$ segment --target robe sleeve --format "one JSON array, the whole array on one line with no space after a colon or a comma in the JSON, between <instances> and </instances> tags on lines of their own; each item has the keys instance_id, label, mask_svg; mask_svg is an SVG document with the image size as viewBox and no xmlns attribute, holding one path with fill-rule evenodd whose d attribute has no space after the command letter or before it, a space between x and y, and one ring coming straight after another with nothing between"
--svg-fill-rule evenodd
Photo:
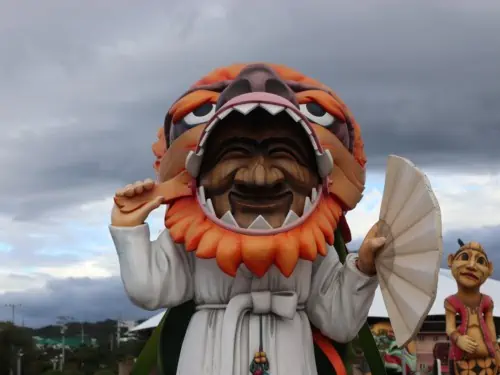
<instances>
[{"instance_id":1,"label":"robe sleeve","mask_svg":"<svg viewBox=\"0 0 500 375\"><path fill-rule=\"evenodd\" d=\"M378 285L377 276L368 276L359 271L355 264L357 254L348 254L345 264L340 263L336 250L331 247L325 257L318 257L313 266L311 291L307 304L307 313L312 324L326 336L335 341L345 344L355 338L366 320Z\"/></svg>"},{"instance_id":2,"label":"robe sleeve","mask_svg":"<svg viewBox=\"0 0 500 375\"><path fill-rule=\"evenodd\" d=\"M192 269L189 260L189 254L179 245L174 243L165 229L156 240L151 243L149 226L145 224L136 227L119 227L109 226L110 231L118 256L120 267L121 276L127 295L134 304L147 310L154 310L166 307L174 307L193 298Z\"/></svg>"}]
</instances>

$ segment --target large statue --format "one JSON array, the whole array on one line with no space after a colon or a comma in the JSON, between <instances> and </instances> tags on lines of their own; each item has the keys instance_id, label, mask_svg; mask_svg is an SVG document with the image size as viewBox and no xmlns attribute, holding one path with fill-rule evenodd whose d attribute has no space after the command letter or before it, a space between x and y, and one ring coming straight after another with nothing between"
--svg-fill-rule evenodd
<instances>
[{"instance_id":1,"label":"large statue","mask_svg":"<svg viewBox=\"0 0 500 375\"><path fill-rule=\"evenodd\" d=\"M446 331L450 339L450 371L457 375L496 375L500 362L500 356L493 316L494 303L490 297L480 292L480 287L491 275L493 271L493 264L488 258L484 249L478 242L472 242L465 244L459 239L460 247L456 253L448 256L448 264L457 283L458 292L446 298L445 302L446 318ZM457 314L461 323L457 326Z\"/></svg>"},{"instance_id":2,"label":"large statue","mask_svg":"<svg viewBox=\"0 0 500 375\"><path fill-rule=\"evenodd\" d=\"M344 214L358 205L364 189L366 160L359 128L344 103L326 86L284 66L261 64L241 64L215 70L191 87L169 110L154 149L158 182L147 180L129 185L116 193L110 229L118 253L123 283L132 302L146 309L170 308L159 330L144 351L158 353L159 373L186 375L238 375L259 374L284 375L345 373L341 343L349 343L359 332L366 349L373 340L367 327L363 330L378 282L398 267L403 274L421 266L434 276L441 255L439 210L424 180L418 201L434 224L426 225L426 244L434 242L432 249L427 248L429 264L415 263L409 253L408 264L395 262L399 237L394 231L395 214L410 197L397 201L398 207L385 204L385 211L392 219L375 224L366 236L357 254L347 254L343 243L351 240ZM414 333L435 290L432 276L427 286L429 297L407 316L417 321L405 324L398 315L400 336L404 342ZM152 243L146 218L163 203L168 205L165 220L166 230ZM420 180L414 179L400 185L410 195ZM412 227L404 213L399 221L401 234ZM415 178L414 167L398 159L407 176ZM395 292L392 283L381 285L386 297ZM389 241L384 250L385 262L376 262L387 237ZM411 210L415 223L421 220L415 207ZM397 298L391 305L391 311L402 306ZM372 356L371 366L375 369L377 358ZM144 355L137 362L152 358ZM401 192L400 187L395 187L393 193ZM153 344L158 340L159 350Z\"/></svg>"}]
</instances>

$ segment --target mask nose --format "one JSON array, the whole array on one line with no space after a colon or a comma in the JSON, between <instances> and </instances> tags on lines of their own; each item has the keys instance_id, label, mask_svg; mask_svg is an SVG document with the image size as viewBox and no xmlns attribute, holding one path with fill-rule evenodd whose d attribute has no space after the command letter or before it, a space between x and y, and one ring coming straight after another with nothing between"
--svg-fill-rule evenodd
<instances>
[{"instance_id":1,"label":"mask nose","mask_svg":"<svg viewBox=\"0 0 500 375\"><path fill-rule=\"evenodd\" d=\"M217 109L221 107L230 100L241 95L254 92L263 92L277 95L283 97L297 107L298 107L298 103L296 99L295 94L291 89L277 74L272 68L264 64L253 64L244 68L231 84L222 92L216 105Z\"/></svg>"}]
</instances>

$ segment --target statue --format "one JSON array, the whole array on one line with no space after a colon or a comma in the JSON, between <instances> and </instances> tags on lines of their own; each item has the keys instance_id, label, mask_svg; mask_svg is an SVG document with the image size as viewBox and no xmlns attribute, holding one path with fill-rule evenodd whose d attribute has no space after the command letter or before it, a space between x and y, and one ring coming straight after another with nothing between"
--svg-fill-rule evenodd
<instances>
[{"instance_id":1,"label":"statue","mask_svg":"<svg viewBox=\"0 0 500 375\"><path fill-rule=\"evenodd\" d=\"M149 310L168 308L167 314L145 350L137 362L138 374L147 374L150 358L158 359L159 374L198 375L254 375L345 374L344 347L359 334L365 353L378 350L365 322L381 275L391 273L398 246L391 220L376 223L367 234L358 252L346 254L345 242L350 242L350 232L344 215L358 204L364 191L366 157L359 127L343 102L325 85L285 66L266 64L240 64L217 69L200 80L178 99L168 112L154 148L158 181L147 180L128 185L116 192L110 229L118 255L123 283L129 297L137 305ZM440 225L430 224L437 229L435 238L426 226L426 243L434 243L432 250L426 248L431 264L422 266L434 275L440 262ZM163 204L167 205L164 230L152 243L146 220L149 214ZM433 223L440 222L437 205L430 197L430 189L423 180L420 201ZM427 300L409 316L419 321L397 325L407 330L401 337L405 341L415 332L427 307ZM372 355L370 366L377 375L385 373L383 361ZM376 266L387 236L391 241L384 259L390 263ZM394 162L407 170L405 176L415 176L413 167L401 159ZM410 195L417 180L408 185L398 184ZM384 206L389 215L402 207ZM391 294L393 289L384 287L384 293ZM412 261L410 267L423 265Z\"/></svg>"},{"instance_id":2,"label":"statue","mask_svg":"<svg viewBox=\"0 0 500 375\"><path fill-rule=\"evenodd\" d=\"M459 238L458 242L460 247L455 254L450 254L448 258L448 264L457 283L458 292L446 298L445 302L446 318L446 329L450 342L450 351L449 356L450 366L450 372L457 375L495 375L500 363L499 350L493 316L494 303L490 297L480 292L480 287L491 275L493 271L493 264L488 258L484 249L478 242L472 242L465 244ZM457 314L461 323L457 326Z\"/></svg>"}]
</instances>

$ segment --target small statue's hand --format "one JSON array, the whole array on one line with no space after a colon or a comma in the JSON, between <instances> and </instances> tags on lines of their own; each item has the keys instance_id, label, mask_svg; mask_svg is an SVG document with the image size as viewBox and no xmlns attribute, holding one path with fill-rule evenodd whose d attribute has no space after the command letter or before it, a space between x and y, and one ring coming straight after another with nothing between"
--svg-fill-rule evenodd
<instances>
[{"instance_id":1,"label":"small statue's hand","mask_svg":"<svg viewBox=\"0 0 500 375\"><path fill-rule=\"evenodd\" d=\"M477 347L477 343L474 339L469 336L465 335L460 335L462 336L459 336L456 343L458 347L462 350L467 353L472 354L476 351Z\"/></svg>"},{"instance_id":2,"label":"small statue's hand","mask_svg":"<svg viewBox=\"0 0 500 375\"><path fill-rule=\"evenodd\" d=\"M378 227L376 223L370 230L366 236L358 252L358 260L357 265L360 271L367 275L373 276L376 272L375 264L375 260L378 253L382 248L386 241L386 237L379 237L377 234Z\"/></svg>"},{"instance_id":3,"label":"small statue's hand","mask_svg":"<svg viewBox=\"0 0 500 375\"><path fill-rule=\"evenodd\" d=\"M111 219L111 225L119 227L132 227L142 225L153 210L157 208L163 203L164 198L160 196L152 200L147 202L139 208L131 212L125 213L121 211L119 207L115 204L112 210ZM116 197L133 198L151 192L155 187L155 181L148 179L143 181L139 181L133 184L128 185L116 192Z\"/></svg>"}]
</instances>

